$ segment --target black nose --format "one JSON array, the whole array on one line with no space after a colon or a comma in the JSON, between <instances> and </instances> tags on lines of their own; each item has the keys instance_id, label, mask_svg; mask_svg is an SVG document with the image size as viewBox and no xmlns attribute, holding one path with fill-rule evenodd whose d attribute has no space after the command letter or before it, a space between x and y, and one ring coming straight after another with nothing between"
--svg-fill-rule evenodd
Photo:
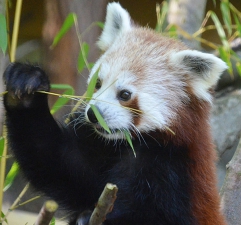
<instances>
[{"instance_id":1,"label":"black nose","mask_svg":"<svg viewBox=\"0 0 241 225\"><path fill-rule=\"evenodd\" d=\"M87 112L87 114L88 118L91 123L97 123L98 121L95 115L93 110L91 109L93 108L89 108Z\"/></svg>"}]
</instances>

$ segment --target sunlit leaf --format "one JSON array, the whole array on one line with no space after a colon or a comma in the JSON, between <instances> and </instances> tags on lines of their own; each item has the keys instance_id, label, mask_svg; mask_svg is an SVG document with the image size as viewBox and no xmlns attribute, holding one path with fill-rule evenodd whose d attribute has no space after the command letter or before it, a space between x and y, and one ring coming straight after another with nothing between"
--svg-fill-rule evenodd
<instances>
[{"instance_id":1,"label":"sunlit leaf","mask_svg":"<svg viewBox=\"0 0 241 225\"><path fill-rule=\"evenodd\" d=\"M168 30L169 35L170 37L177 38L178 36L177 29L176 25L171 25Z\"/></svg>"},{"instance_id":2,"label":"sunlit leaf","mask_svg":"<svg viewBox=\"0 0 241 225\"><path fill-rule=\"evenodd\" d=\"M72 89L73 93L74 92L74 88L70 85L66 84L51 84L51 89L62 89L63 90L68 89Z\"/></svg>"},{"instance_id":3,"label":"sunlit leaf","mask_svg":"<svg viewBox=\"0 0 241 225\"><path fill-rule=\"evenodd\" d=\"M233 72L233 69L230 57L230 51L228 51L222 46L218 48L220 56L223 60L224 61L225 61L228 67L228 71L232 76Z\"/></svg>"},{"instance_id":4,"label":"sunlit leaf","mask_svg":"<svg viewBox=\"0 0 241 225\"><path fill-rule=\"evenodd\" d=\"M130 131L125 130L122 132L124 132L126 139L131 148L132 148L134 156L136 157L136 152L135 152L131 138L131 136L129 132Z\"/></svg>"},{"instance_id":5,"label":"sunlit leaf","mask_svg":"<svg viewBox=\"0 0 241 225\"><path fill-rule=\"evenodd\" d=\"M15 178L19 171L19 167L17 163L18 162L14 162L10 170L7 175L5 180L4 187L3 191L6 191L12 184Z\"/></svg>"},{"instance_id":6,"label":"sunlit leaf","mask_svg":"<svg viewBox=\"0 0 241 225\"><path fill-rule=\"evenodd\" d=\"M225 26L226 24L227 30L229 35L231 35L232 31L232 27L230 26L232 26L231 17L229 3L229 1L227 0L225 2L223 1L221 2L221 6L220 6L221 8L222 16Z\"/></svg>"},{"instance_id":7,"label":"sunlit leaf","mask_svg":"<svg viewBox=\"0 0 241 225\"><path fill-rule=\"evenodd\" d=\"M241 37L241 24L238 18L234 13L233 15L235 22L236 26L237 24L237 30L239 34L238 36Z\"/></svg>"},{"instance_id":8,"label":"sunlit leaf","mask_svg":"<svg viewBox=\"0 0 241 225\"><path fill-rule=\"evenodd\" d=\"M89 68L92 69L95 63L89 63Z\"/></svg>"},{"instance_id":9,"label":"sunlit leaf","mask_svg":"<svg viewBox=\"0 0 241 225\"><path fill-rule=\"evenodd\" d=\"M83 42L81 46L81 47L78 58L78 71L81 72L84 68L86 65L85 59L88 57L89 49L89 45L85 42Z\"/></svg>"},{"instance_id":10,"label":"sunlit leaf","mask_svg":"<svg viewBox=\"0 0 241 225\"><path fill-rule=\"evenodd\" d=\"M157 15L157 23L156 28L155 28L157 32L162 32L164 29L165 24L168 11L168 6L169 6L167 2L165 1L163 1L161 5L161 7L158 3L156 7Z\"/></svg>"},{"instance_id":11,"label":"sunlit leaf","mask_svg":"<svg viewBox=\"0 0 241 225\"><path fill-rule=\"evenodd\" d=\"M57 34L54 39L51 47L55 47L61 39L69 30L73 25L76 17L77 17L75 13L69 13L64 22L62 26Z\"/></svg>"},{"instance_id":12,"label":"sunlit leaf","mask_svg":"<svg viewBox=\"0 0 241 225\"><path fill-rule=\"evenodd\" d=\"M111 132L108 126L103 118L95 105L90 104L90 106L94 113L100 125L109 133L111 133Z\"/></svg>"},{"instance_id":13,"label":"sunlit leaf","mask_svg":"<svg viewBox=\"0 0 241 225\"><path fill-rule=\"evenodd\" d=\"M241 63L239 62L237 62L236 65L237 70L239 75L241 76Z\"/></svg>"},{"instance_id":14,"label":"sunlit leaf","mask_svg":"<svg viewBox=\"0 0 241 225\"><path fill-rule=\"evenodd\" d=\"M104 23L100 22L96 22L97 27L98 25L102 30L104 27Z\"/></svg>"},{"instance_id":15,"label":"sunlit leaf","mask_svg":"<svg viewBox=\"0 0 241 225\"><path fill-rule=\"evenodd\" d=\"M7 218L6 220L5 215L1 210L1 218L3 218L1 219L5 218L4 220L4 222L6 222L8 224Z\"/></svg>"},{"instance_id":16,"label":"sunlit leaf","mask_svg":"<svg viewBox=\"0 0 241 225\"><path fill-rule=\"evenodd\" d=\"M7 38L7 34L6 19L4 15L2 14L0 14L0 48L4 54L5 54L5 53L7 49L7 45L8 43Z\"/></svg>"},{"instance_id":17,"label":"sunlit leaf","mask_svg":"<svg viewBox=\"0 0 241 225\"><path fill-rule=\"evenodd\" d=\"M4 149L5 141L6 140L2 137L0 137L0 159L2 157Z\"/></svg>"},{"instance_id":18,"label":"sunlit leaf","mask_svg":"<svg viewBox=\"0 0 241 225\"><path fill-rule=\"evenodd\" d=\"M100 69L100 66L95 73L93 75L88 85L86 93L86 97L89 101L91 99L95 90L95 88L98 77Z\"/></svg>"},{"instance_id":19,"label":"sunlit leaf","mask_svg":"<svg viewBox=\"0 0 241 225\"><path fill-rule=\"evenodd\" d=\"M219 20L217 16L214 12L211 12L210 14L213 21L216 27L218 33L223 45L226 49L229 49L229 44L227 40L226 35L224 31L223 27Z\"/></svg>"},{"instance_id":20,"label":"sunlit leaf","mask_svg":"<svg viewBox=\"0 0 241 225\"><path fill-rule=\"evenodd\" d=\"M50 114L54 114L59 110L65 105L67 104L67 102L71 99L63 97L59 97L57 101L56 101L52 107L50 112L52 113ZM74 94L73 89L68 89L61 95L72 95Z\"/></svg>"},{"instance_id":21,"label":"sunlit leaf","mask_svg":"<svg viewBox=\"0 0 241 225\"><path fill-rule=\"evenodd\" d=\"M51 89L54 89L65 90L63 94L61 95L74 95L74 89L71 85L65 84L51 84ZM65 97L61 98L61 96L54 104L52 107L51 112L53 114L55 113L65 105L69 100L68 98L63 98Z\"/></svg>"},{"instance_id":22,"label":"sunlit leaf","mask_svg":"<svg viewBox=\"0 0 241 225\"><path fill-rule=\"evenodd\" d=\"M50 223L50 225L55 225L56 220L55 217L53 217Z\"/></svg>"}]
</instances>

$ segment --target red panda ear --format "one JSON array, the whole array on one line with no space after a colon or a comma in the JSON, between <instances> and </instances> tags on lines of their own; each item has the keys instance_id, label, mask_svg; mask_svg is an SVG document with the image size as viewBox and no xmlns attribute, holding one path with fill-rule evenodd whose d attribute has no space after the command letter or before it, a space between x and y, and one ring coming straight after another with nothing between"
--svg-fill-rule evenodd
<instances>
[{"instance_id":1,"label":"red panda ear","mask_svg":"<svg viewBox=\"0 0 241 225\"><path fill-rule=\"evenodd\" d=\"M105 24L104 29L97 43L100 49L104 51L107 50L114 41L118 35L119 36L122 33L131 29L131 19L128 12L119 5L121 4L113 2L115 3L109 3L107 7L107 12Z\"/></svg>"},{"instance_id":2,"label":"red panda ear","mask_svg":"<svg viewBox=\"0 0 241 225\"><path fill-rule=\"evenodd\" d=\"M194 50L182 50L184 51L177 52L172 54L170 59L173 66L178 67L186 74L188 74L194 91L198 97L210 101L211 97L208 91L211 87L215 85L223 71L227 69L226 63L212 54L204 53Z\"/></svg>"}]
</instances>

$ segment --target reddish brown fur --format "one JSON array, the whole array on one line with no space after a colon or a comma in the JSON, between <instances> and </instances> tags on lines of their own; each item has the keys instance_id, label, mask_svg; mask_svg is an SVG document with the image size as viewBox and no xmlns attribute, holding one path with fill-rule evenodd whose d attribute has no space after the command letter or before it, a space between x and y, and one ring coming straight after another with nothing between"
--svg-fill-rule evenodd
<instances>
[{"instance_id":1,"label":"reddish brown fur","mask_svg":"<svg viewBox=\"0 0 241 225\"><path fill-rule=\"evenodd\" d=\"M190 174L193 179L192 182L192 207L193 213L201 225L225 225L226 223L224 218L221 214L218 191L216 186L215 167L216 156L212 142L210 128L208 121L209 117L210 107L209 103L200 100L195 97L191 97L191 100L189 106L181 108L179 112L179 116L172 128L176 134L173 138L177 145L186 143L189 149L189 155L191 160L190 165ZM191 89L189 89L189 96L194 96L193 93L190 93Z\"/></svg>"},{"instance_id":2,"label":"reddish brown fur","mask_svg":"<svg viewBox=\"0 0 241 225\"><path fill-rule=\"evenodd\" d=\"M136 126L138 126L140 122L141 118L141 112L138 111L140 110L139 107L138 100L139 99L135 98L127 102L121 102L121 105L125 106L123 107L128 107L131 113L132 113L133 123Z\"/></svg>"}]
</instances>

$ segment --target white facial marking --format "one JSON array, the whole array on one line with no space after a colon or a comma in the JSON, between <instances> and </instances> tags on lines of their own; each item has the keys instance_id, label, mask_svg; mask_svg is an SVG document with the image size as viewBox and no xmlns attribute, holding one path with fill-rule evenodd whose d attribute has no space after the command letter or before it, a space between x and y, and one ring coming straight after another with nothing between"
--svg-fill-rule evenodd
<instances>
[{"instance_id":1,"label":"white facial marking","mask_svg":"<svg viewBox=\"0 0 241 225\"><path fill-rule=\"evenodd\" d=\"M99 110L108 126L112 130L112 134L100 132L100 134L106 138L113 139L120 139L124 138L123 133L117 131L127 130L142 133L158 130L164 130L172 126L173 122L177 119L181 109L190 103L190 94L195 94L199 99L210 102L212 97L207 90L216 83L222 71L227 68L225 63L213 55L187 49L183 44L175 40L161 36L146 28L133 27L128 12L122 8L118 3L110 3L108 6L105 27L98 43L99 47L103 50L106 51L95 64L90 75L89 81L98 68L101 68L99 72L99 78L102 84L101 88L97 90L89 104L95 105ZM135 99L135 107L141 111L138 121L135 125L133 114L128 108L122 106L123 102L118 98L118 93L123 89L131 92L131 100ZM88 121L87 112L90 106L86 106L86 120ZM98 124L91 125L98 128ZM193 92L187 92L191 88Z\"/></svg>"}]
</instances>

